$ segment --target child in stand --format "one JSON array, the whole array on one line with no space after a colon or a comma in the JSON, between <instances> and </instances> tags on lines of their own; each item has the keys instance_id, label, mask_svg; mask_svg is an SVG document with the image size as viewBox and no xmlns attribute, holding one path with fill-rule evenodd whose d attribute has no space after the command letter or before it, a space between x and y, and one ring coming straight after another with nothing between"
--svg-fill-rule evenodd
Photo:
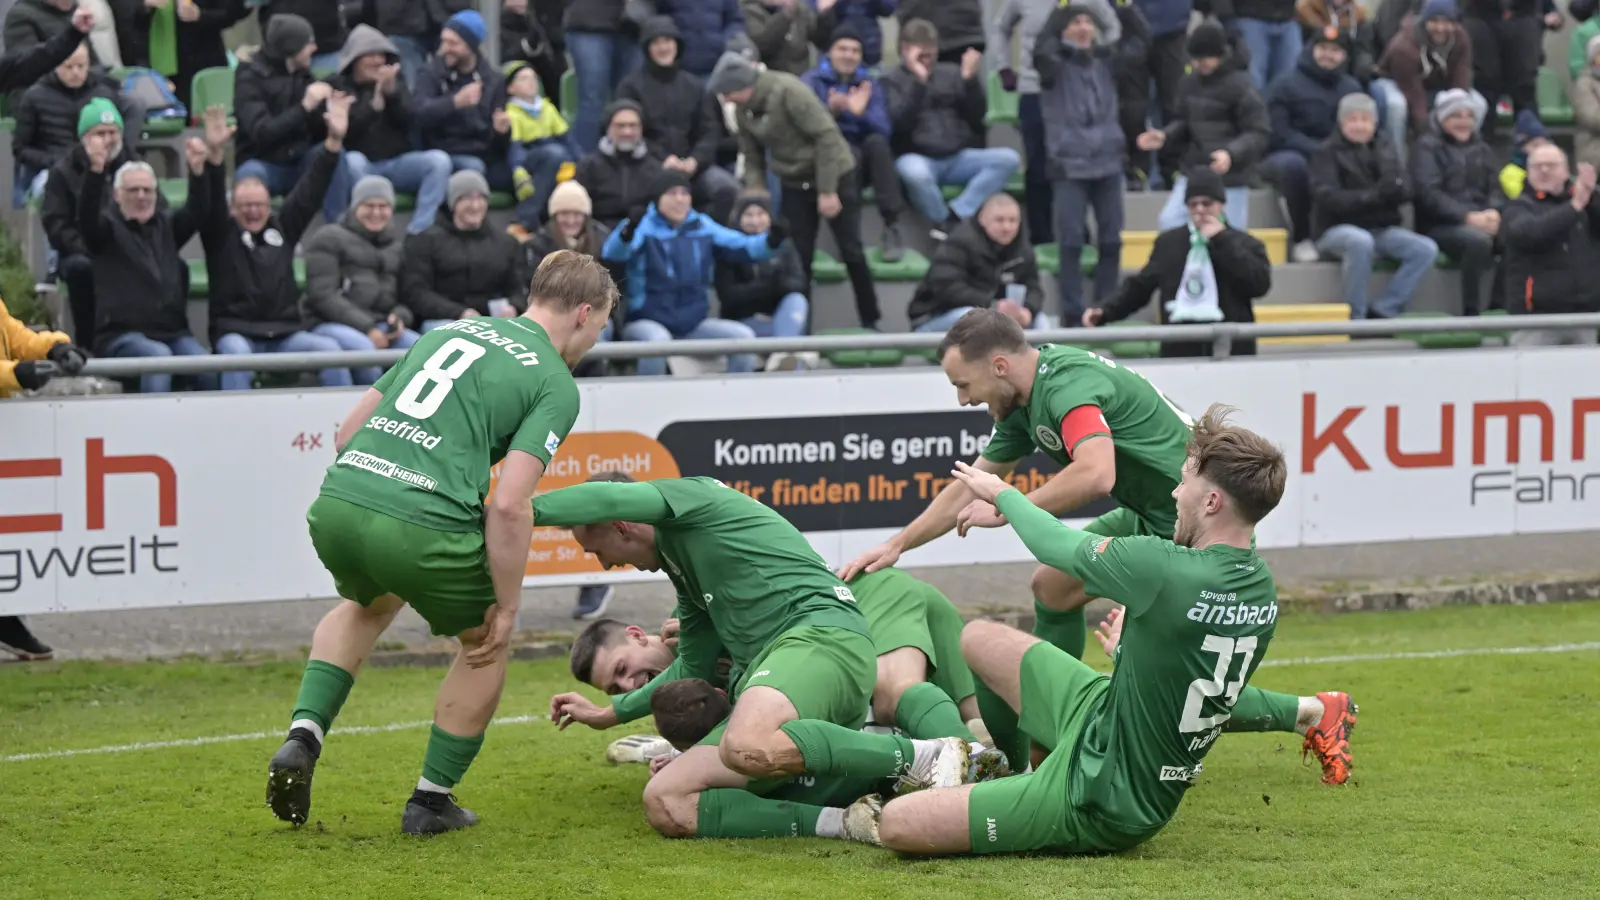
<instances>
[{"instance_id":1,"label":"child in stand","mask_svg":"<svg viewBox=\"0 0 1600 900\"><path fill-rule=\"evenodd\" d=\"M509 98L506 109L511 124L510 145L507 158L512 170L518 206L516 212L517 224L523 231L518 237L523 239L541 226L548 200L565 169L567 177L571 178L571 166L579 159L567 123L553 102L541 96L537 72L526 62L511 64L507 74Z\"/></svg>"}]
</instances>

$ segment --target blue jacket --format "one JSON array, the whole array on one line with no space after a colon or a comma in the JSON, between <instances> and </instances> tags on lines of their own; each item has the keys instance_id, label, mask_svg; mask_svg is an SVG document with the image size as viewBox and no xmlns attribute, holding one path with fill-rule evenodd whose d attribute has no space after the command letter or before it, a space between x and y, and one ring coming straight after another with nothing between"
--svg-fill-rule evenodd
<instances>
[{"instance_id":1,"label":"blue jacket","mask_svg":"<svg viewBox=\"0 0 1600 900\"><path fill-rule=\"evenodd\" d=\"M657 0L656 4L659 14L668 15L673 19L679 31L680 52L678 67L703 79L709 77L716 63L726 48L728 39L746 30L745 22L738 0Z\"/></svg>"},{"instance_id":2,"label":"blue jacket","mask_svg":"<svg viewBox=\"0 0 1600 900\"><path fill-rule=\"evenodd\" d=\"M621 239L622 227L612 231L602 250L603 260L627 264L627 318L649 319L665 327L676 337L682 338L707 318L709 309L709 287L713 282L716 262L753 263L765 261L773 255L765 234L749 235L720 225L698 212L691 211L687 219L675 228L651 205L628 244Z\"/></svg>"},{"instance_id":3,"label":"blue jacket","mask_svg":"<svg viewBox=\"0 0 1600 900\"><path fill-rule=\"evenodd\" d=\"M1272 125L1272 149L1291 150L1308 159L1337 131L1337 110L1340 99L1348 93L1364 93L1359 83L1344 65L1331 72L1318 66L1313 57L1313 45L1304 46L1295 68L1273 81L1268 90L1268 104Z\"/></svg>"},{"instance_id":4,"label":"blue jacket","mask_svg":"<svg viewBox=\"0 0 1600 900\"><path fill-rule=\"evenodd\" d=\"M1131 0L1148 21L1151 35L1157 37L1173 34L1187 33L1193 9L1193 0Z\"/></svg>"},{"instance_id":5,"label":"blue jacket","mask_svg":"<svg viewBox=\"0 0 1600 900\"><path fill-rule=\"evenodd\" d=\"M832 32L838 25L848 23L859 30L863 47L863 65L870 68L878 67L882 57L882 32L878 19L893 16L896 12L899 0L838 0L828 13L819 16L815 41L825 54ZM817 0L806 0L814 9Z\"/></svg>"},{"instance_id":6,"label":"blue jacket","mask_svg":"<svg viewBox=\"0 0 1600 900\"><path fill-rule=\"evenodd\" d=\"M413 95L413 120L420 134L422 149L438 149L454 155L467 155L488 158L503 155L509 138L493 131L493 112L507 107L506 81L499 71L481 56L477 69L468 74L447 67L442 57L436 56L419 71ZM454 95L474 80L481 80L482 90L479 102L473 107L457 108L454 104Z\"/></svg>"},{"instance_id":7,"label":"blue jacket","mask_svg":"<svg viewBox=\"0 0 1600 900\"><path fill-rule=\"evenodd\" d=\"M880 134L887 138L893 134L887 106L886 92L877 79L866 77L864 65L848 78L841 78L825 56L818 65L803 75L802 79L826 106L830 92L847 90L857 84L864 82L872 84L872 93L864 115L857 116L847 111L833 114L838 127L850 144L858 146L873 133Z\"/></svg>"},{"instance_id":8,"label":"blue jacket","mask_svg":"<svg viewBox=\"0 0 1600 900\"><path fill-rule=\"evenodd\" d=\"M1040 82L1039 103L1044 124L1048 178L1053 181L1102 178L1121 173L1125 138L1120 124L1116 86L1108 63L1112 48L1097 45L1085 51L1055 38L1046 30L1038 43L1034 59Z\"/></svg>"}]
</instances>

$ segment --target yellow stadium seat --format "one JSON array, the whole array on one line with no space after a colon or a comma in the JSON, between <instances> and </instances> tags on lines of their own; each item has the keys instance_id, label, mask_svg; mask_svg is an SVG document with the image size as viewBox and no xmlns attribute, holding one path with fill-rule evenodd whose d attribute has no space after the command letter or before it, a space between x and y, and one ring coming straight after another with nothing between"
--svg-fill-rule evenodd
<instances>
[{"instance_id":1,"label":"yellow stadium seat","mask_svg":"<svg viewBox=\"0 0 1600 900\"><path fill-rule=\"evenodd\" d=\"M1253 308L1257 323L1284 323L1345 322L1350 320L1350 311L1348 305L1343 303L1294 303L1290 304L1258 304ZM1319 344L1344 343L1350 340L1347 335L1324 335L1318 336L1266 338L1258 340L1258 344Z\"/></svg>"},{"instance_id":2,"label":"yellow stadium seat","mask_svg":"<svg viewBox=\"0 0 1600 900\"><path fill-rule=\"evenodd\" d=\"M1160 232L1152 230L1146 231L1125 230L1122 234L1122 247L1121 266L1123 270L1140 270L1147 264L1156 238ZM1269 228L1249 229L1251 234L1265 244L1270 262L1274 265L1287 263L1288 234L1285 229Z\"/></svg>"}]
</instances>

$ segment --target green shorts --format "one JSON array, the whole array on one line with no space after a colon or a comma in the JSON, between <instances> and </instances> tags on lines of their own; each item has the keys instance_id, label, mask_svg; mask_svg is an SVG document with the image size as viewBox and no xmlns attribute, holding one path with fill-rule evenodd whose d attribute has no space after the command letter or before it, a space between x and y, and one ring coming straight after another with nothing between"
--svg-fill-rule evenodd
<instances>
[{"instance_id":1,"label":"green shorts","mask_svg":"<svg viewBox=\"0 0 1600 900\"><path fill-rule=\"evenodd\" d=\"M805 774L789 778L753 781L745 788L750 792L769 799L826 807L846 807L862 797L892 789L886 780L851 776L832 776Z\"/></svg>"},{"instance_id":2,"label":"green shorts","mask_svg":"<svg viewBox=\"0 0 1600 900\"><path fill-rule=\"evenodd\" d=\"M800 719L823 720L855 730L864 724L876 678L876 655L869 637L844 628L802 625L783 632L752 661L730 695L735 704L749 687L771 687L781 692L795 708ZM727 725L726 719L701 740L700 745L718 745Z\"/></svg>"},{"instance_id":3,"label":"green shorts","mask_svg":"<svg viewBox=\"0 0 1600 900\"><path fill-rule=\"evenodd\" d=\"M1130 835L1077 806L1071 794L1071 770L1077 744L1089 722L1101 712L1110 679L1050 644L1041 642L1028 649L1022 659L1020 727L1051 753L1032 774L1014 776L977 784L969 796L969 826L973 853L1017 852L1047 850L1065 853L1091 853L1124 850L1149 838L1154 832Z\"/></svg>"},{"instance_id":4,"label":"green shorts","mask_svg":"<svg viewBox=\"0 0 1600 900\"><path fill-rule=\"evenodd\" d=\"M394 594L414 608L427 621L434 635L454 636L483 624L486 610L496 602L482 533L478 532L443 532L407 522L336 498L319 496L306 515L316 555L333 576L339 595L366 606L381 595Z\"/></svg>"},{"instance_id":5,"label":"green shorts","mask_svg":"<svg viewBox=\"0 0 1600 900\"><path fill-rule=\"evenodd\" d=\"M1146 520L1127 507L1120 507L1091 520L1082 530L1105 537L1158 536L1169 540L1174 536L1170 533L1161 534Z\"/></svg>"},{"instance_id":6,"label":"green shorts","mask_svg":"<svg viewBox=\"0 0 1600 900\"><path fill-rule=\"evenodd\" d=\"M974 679L960 652L960 637L964 624L960 614L946 597L933 586L907 577L904 589L875 590L871 600L862 604L861 611L867 620L876 654L881 656L901 648L912 647L922 652L928 661L928 680L957 702L975 693Z\"/></svg>"}]
</instances>

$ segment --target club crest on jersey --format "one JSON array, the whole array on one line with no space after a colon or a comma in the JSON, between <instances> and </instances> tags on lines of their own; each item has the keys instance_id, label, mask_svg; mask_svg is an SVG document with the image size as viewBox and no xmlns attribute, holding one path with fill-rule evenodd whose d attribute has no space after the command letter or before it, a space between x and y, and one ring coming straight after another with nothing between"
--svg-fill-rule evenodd
<instances>
[{"instance_id":1,"label":"club crest on jersey","mask_svg":"<svg viewBox=\"0 0 1600 900\"><path fill-rule=\"evenodd\" d=\"M1050 451L1060 451L1064 445L1060 436L1052 427L1045 425L1038 425L1035 430L1036 440L1040 446Z\"/></svg>"}]
</instances>

